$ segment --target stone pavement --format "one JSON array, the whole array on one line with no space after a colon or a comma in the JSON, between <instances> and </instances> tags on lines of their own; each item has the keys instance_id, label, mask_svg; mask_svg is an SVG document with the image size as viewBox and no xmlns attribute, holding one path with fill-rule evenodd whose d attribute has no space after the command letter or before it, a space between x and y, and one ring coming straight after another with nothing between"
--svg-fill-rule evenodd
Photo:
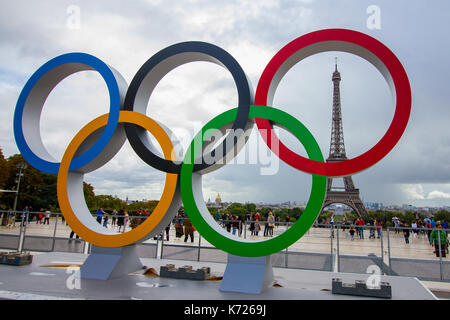
<instances>
[{"instance_id":1,"label":"stone pavement","mask_svg":"<svg viewBox=\"0 0 450 320\"><path fill-rule=\"evenodd\" d=\"M351 274L278 268L274 268L274 280L279 285L268 288L258 295L224 292L219 291L220 281L203 281L172 279L143 275L144 269L118 279L114 279L105 281L81 279L78 286L74 280L74 269L65 268L70 264L78 266L88 257L83 254L51 252L35 254L33 264L19 267L4 265L0 265L0 298L7 299L43 300L56 299L67 299L146 300L284 300L342 300L353 299L372 300L376 298L335 295L331 293L331 280L335 277L341 278L344 283L352 283L356 280L366 280L368 275ZM382 276L380 280L391 283L393 299L424 300L435 300L436 298L421 282L414 278ZM160 266L171 263L178 267L186 264L191 265L196 269L205 266L210 267L212 276L221 276L225 269L226 265L221 263L211 263L157 259L140 259L147 268L153 268L159 273ZM61 265L66 267L47 267L50 265Z\"/></svg>"}]
</instances>

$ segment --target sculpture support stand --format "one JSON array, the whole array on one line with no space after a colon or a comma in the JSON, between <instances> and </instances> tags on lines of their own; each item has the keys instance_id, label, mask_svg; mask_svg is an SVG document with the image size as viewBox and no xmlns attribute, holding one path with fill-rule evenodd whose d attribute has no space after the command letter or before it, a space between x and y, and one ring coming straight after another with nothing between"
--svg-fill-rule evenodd
<instances>
[{"instance_id":1,"label":"sculpture support stand","mask_svg":"<svg viewBox=\"0 0 450 320\"><path fill-rule=\"evenodd\" d=\"M270 287L273 282L273 273L271 256L257 257L241 257L228 254L228 261L221 285L220 291L229 292L233 292L253 294L259 294L266 288Z\"/></svg>"},{"instance_id":2,"label":"sculpture support stand","mask_svg":"<svg viewBox=\"0 0 450 320\"><path fill-rule=\"evenodd\" d=\"M143 266L136 252L136 244L127 246L114 248L105 248L94 246L92 245L91 253L80 268L80 274L82 279L108 280L109 279L118 278L127 275L128 273L136 271L142 268Z\"/></svg>"}]
</instances>

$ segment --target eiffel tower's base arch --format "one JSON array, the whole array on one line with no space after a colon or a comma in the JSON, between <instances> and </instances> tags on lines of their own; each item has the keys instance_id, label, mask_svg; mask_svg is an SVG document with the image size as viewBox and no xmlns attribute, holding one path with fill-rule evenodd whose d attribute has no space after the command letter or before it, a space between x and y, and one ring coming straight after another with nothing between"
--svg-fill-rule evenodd
<instances>
[{"instance_id":1,"label":"eiffel tower's base arch","mask_svg":"<svg viewBox=\"0 0 450 320\"><path fill-rule=\"evenodd\" d=\"M358 189L351 191L327 191L326 199L325 200L320 213L322 213L323 209L329 205L337 203L346 205L353 209L359 217L365 216L369 215L365 207L360 198Z\"/></svg>"}]
</instances>

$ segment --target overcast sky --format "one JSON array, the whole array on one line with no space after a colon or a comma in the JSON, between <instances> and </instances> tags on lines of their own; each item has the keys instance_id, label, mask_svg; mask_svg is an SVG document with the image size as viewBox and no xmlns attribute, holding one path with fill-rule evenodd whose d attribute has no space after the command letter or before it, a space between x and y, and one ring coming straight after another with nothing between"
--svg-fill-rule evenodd
<instances>
[{"instance_id":1,"label":"overcast sky","mask_svg":"<svg viewBox=\"0 0 450 320\"><path fill-rule=\"evenodd\" d=\"M450 92L449 87L450 66L448 37L450 4L447 0L423 1L414 0L380 1L345 0L339 1L299 0L295 1L115 1L74 1L4 1L0 13L0 88L1 108L0 145L6 157L19 152L13 137L12 119L18 96L29 77L43 64L55 56L70 52L84 52L96 56L119 71L129 83L141 65L155 53L171 44L192 40L207 41L222 47L238 61L250 79L255 90L262 71L275 53L292 40L306 33L327 28L347 28L365 33L381 41L395 53L404 66L411 83L413 99L410 121L404 135L396 147L378 164L352 177L364 201L423 206L450 205L450 137L448 133ZM341 74L341 96L345 145L348 157L353 158L373 147L387 130L394 113L391 94L385 80L372 65L360 58L347 53L331 52L309 57L291 69L280 83L275 96L274 106L290 113L306 125L316 138L326 159L329 152L332 103L332 75L336 56ZM231 75L224 69L211 63L197 62L182 66L171 72L159 83L149 102L147 115L167 125L182 138L185 147L196 130L218 114L236 106L237 94ZM59 160L66 147L78 130L95 117L108 112L108 94L105 83L97 73L89 71L73 75L61 82L47 99L41 118L41 135L47 149ZM214 199L219 192L223 201L258 202L304 201L308 199L311 185L311 176L289 167L280 161L271 164L279 166L276 175L261 175L261 169L268 163L229 165L204 177L204 197ZM141 162L127 142L113 160L96 171L86 175L85 180L93 185L97 194L110 194L129 199L159 199L165 176ZM379 29L367 28L372 15L366 10L372 4L380 9ZM285 132L280 133L286 144L302 154L304 149ZM264 144L255 129L250 139L265 153ZM277 161L269 153L266 160Z\"/></svg>"}]
</instances>

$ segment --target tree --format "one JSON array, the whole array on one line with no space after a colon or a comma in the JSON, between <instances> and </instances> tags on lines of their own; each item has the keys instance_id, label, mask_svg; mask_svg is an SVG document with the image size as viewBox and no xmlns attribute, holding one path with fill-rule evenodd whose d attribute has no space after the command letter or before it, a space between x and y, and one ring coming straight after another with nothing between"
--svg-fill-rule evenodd
<instances>
[{"instance_id":1,"label":"tree","mask_svg":"<svg viewBox=\"0 0 450 320\"><path fill-rule=\"evenodd\" d=\"M435 221L441 221L441 223L446 220L447 221L449 222L450 220L450 212L449 212L445 210L440 210L434 214L434 217Z\"/></svg>"},{"instance_id":2,"label":"tree","mask_svg":"<svg viewBox=\"0 0 450 320\"><path fill-rule=\"evenodd\" d=\"M9 171L7 167L8 166L7 161L4 157L1 147L0 150L0 189L4 189L5 187L5 185L9 177Z\"/></svg>"},{"instance_id":3,"label":"tree","mask_svg":"<svg viewBox=\"0 0 450 320\"><path fill-rule=\"evenodd\" d=\"M94 188L92 185L85 182L83 182L83 191L85 199L87 206L90 211L93 211L97 209L96 206L95 197Z\"/></svg>"},{"instance_id":4,"label":"tree","mask_svg":"<svg viewBox=\"0 0 450 320\"><path fill-rule=\"evenodd\" d=\"M21 209L26 206L31 206L33 210L40 210L40 195L43 185L43 178L41 172L27 164L27 168L22 171L23 176L21 177L19 194L18 196L17 209ZM26 162L21 155L17 154L7 158L7 169L9 173L9 176L5 185L5 188L9 190L13 190L17 188L17 181L20 170L17 165ZM14 205L15 193L5 193L2 197L2 201L6 206L12 209Z\"/></svg>"},{"instance_id":5,"label":"tree","mask_svg":"<svg viewBox=\"0 0 450 320\"><path fill-rule=\"evenodd\" d=\"M232 215L239 216L245 215L247 212L244 207L241 203L233 203L228 207L227 207L226 211L232 214Z\"/></svg>"}]
</instances>

